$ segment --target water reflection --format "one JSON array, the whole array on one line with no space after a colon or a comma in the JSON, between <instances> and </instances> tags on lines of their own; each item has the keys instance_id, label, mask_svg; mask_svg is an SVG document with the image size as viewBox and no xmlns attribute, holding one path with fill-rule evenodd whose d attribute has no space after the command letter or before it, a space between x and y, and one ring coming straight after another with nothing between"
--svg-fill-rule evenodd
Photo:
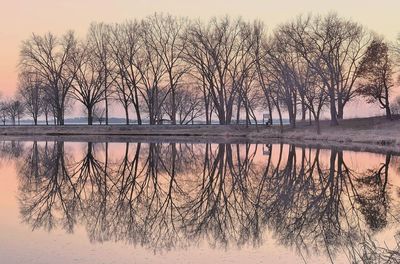
<instances>
[{"instance_id":1,"label":"water reflection","mask_svg":"<svg viewBox=\"0 0 400 264\"><path fill-rule=\"evenodd\" d=\"M151 249L156 252L170 250L176 247L190 247L207 240L213 247L231 248L247 245L258 246L265 242L266 233L270 232L279 243L297 250L298 254L304 255L324 254L333 261L337 255L345 254L350 262L400 261L400 243L396 234L400 229L399 188L391 182L389 174L399 167L398 158L390 153L382 156L380 162L353 167L340 149L323 150L283 145L226 144L126 143L111 151L108 143L90 143L74 148L63 142L20 143L16 142L3 142L0 146L2 159L16 159L20 183L19 188L20 213L22 221L34 229L41 228L49 230L60 228L72 233L76 225L84 225L92 242L123 241ZM397 242L387 245L374 236L387 229Z\"/></svg>"}]
</instances>

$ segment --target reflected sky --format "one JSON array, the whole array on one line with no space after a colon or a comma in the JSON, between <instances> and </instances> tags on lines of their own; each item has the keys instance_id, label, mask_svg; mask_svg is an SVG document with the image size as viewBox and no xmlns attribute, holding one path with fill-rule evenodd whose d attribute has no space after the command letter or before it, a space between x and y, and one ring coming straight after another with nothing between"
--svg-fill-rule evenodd
<instances>
[{"instance_id":1,"label":"reflected sky","mask_svg":"<svg viewBox=\"0 0 400 264\"><path fill-rule=\"evenodd\" d=\"M205 253L213 262L241 263L251 257L252 262L273 261L277 263L305 262L310 263L332 262L355 263L368 260L384 262L391 258L400 259L398 234L399 228L400 158L392 153L382 154L346 151L338 149L316 149L291 145L155 143L134 143L7 142L0 142L1 180L0 256L14 262L50 263L55 257L61 263L69 263L75 259L79 263L92 263L102 257L106 260L116 258L123 264L133 259L142 262L202 262ZM79 252L70 253L79 247Z\"/></svg>"}]
</instances>

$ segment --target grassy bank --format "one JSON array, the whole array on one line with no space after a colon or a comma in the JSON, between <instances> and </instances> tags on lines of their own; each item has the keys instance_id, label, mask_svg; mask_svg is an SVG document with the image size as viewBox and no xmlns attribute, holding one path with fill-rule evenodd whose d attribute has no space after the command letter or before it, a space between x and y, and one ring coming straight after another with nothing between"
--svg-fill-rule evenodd
<instances>
[{"instance_id":1,"label":"grassy bank","mask_svg":"<svg viewBox=\"0 0 400 264\"><path fill-rule=\"evenodd\" d=\"M400 117L396 115L392 121L388 120L384 117L378 117L362 118L341 120L339 126L330 126L329 121L321 121L321 134L317 134L316 129L314 125L310 125L306 122L299 122L295 128L291 128L287 126L283 128L283 134L277 129L264 130L257 132L251 132L248 136L255 139L258 138L279 138L292 141L314 141L321 142L321 144L343 143L372 144L378 146L391 146L400 148Z\"/></svg>"},{"instance_id":2,"label":"grassy bank","mask_svg":"<svg viewBox=\"0 0 400 264\"><path fill-rule=\"evenodd\" d=\"M141 136L206 136L211 137L215 136L222 137L244 137L253 132L261 132L261 127L251 126L247 127L243 125L139 125L94 125L90 126L86 125L47 126L43 125L38 126L26 125L19 126L0 126L0 135L26 136L45 135L102 135Z\"/></svg>"}]
</instances>

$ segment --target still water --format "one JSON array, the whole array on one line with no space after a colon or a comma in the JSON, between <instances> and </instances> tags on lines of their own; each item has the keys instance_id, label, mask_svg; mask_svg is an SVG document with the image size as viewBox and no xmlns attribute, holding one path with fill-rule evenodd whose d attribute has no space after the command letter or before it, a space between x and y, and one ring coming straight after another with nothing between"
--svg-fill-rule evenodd
<instances>
[{"instance_id":1,"label":"still water","mask_svg":"<svg viewBox=\"0 0 400 264\"><path fill-rule=\"evenodd\" d=\"M0 142L0 263L275 263L396 263L400 261L400 157L392 153L379 154L328 149L319 149L281 144L202 144L180 143L135 143L7 142Z\"/></svg>"}]
</instances>

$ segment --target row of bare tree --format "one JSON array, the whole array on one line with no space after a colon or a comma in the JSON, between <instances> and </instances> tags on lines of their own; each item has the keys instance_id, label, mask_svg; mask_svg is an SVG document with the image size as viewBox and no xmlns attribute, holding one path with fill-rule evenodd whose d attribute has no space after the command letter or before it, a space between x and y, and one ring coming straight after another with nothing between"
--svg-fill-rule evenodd
<instances>
[{"instance_id":1,"label":"row of bare tree","mask_svg":"<svg viewBox=\"0 0 400 264\"><path fill-rule=\"evenodd\" d=\"M208 124L217 117L220 124L229 124L245 119L247 124L257 123L256 113L267 109L271 117L277 113L282 124L283 111L288 114L291 126L295 127L297 115L304 121L308 116L316 121L318 130L320 117L325 108L329 110L332 125L338 125L338 119L343 119L346 105L357 96L364 97L368 103L377 103L386 110L387 117L391 119L390 94L394 84L394 58L392 46L357 23L332 14L325 16L305 16L281 25L275 29L271 35L267 35L261 21L246 22L241 19L214 18L206 22L171 16L155 14L144 19L117 24L92 24L85 39L79 40L72 31L60 37L49 33L42 36L34 34L22 43L20 54L20 75L19 92L27 110L37 124L38 116L52 116L56 124L63 125L66 108L74 100L80 102L85 108L88 118L88 124L92 124L94 113L104 111L106 124L108 124L110 103L116 100L125 111L126 123L129 124L129 116L132 111L139 125L146 119L151 124L158 124L168 119L172 124L187 124L201 118Z\"/></svg>"}]
</instances>

